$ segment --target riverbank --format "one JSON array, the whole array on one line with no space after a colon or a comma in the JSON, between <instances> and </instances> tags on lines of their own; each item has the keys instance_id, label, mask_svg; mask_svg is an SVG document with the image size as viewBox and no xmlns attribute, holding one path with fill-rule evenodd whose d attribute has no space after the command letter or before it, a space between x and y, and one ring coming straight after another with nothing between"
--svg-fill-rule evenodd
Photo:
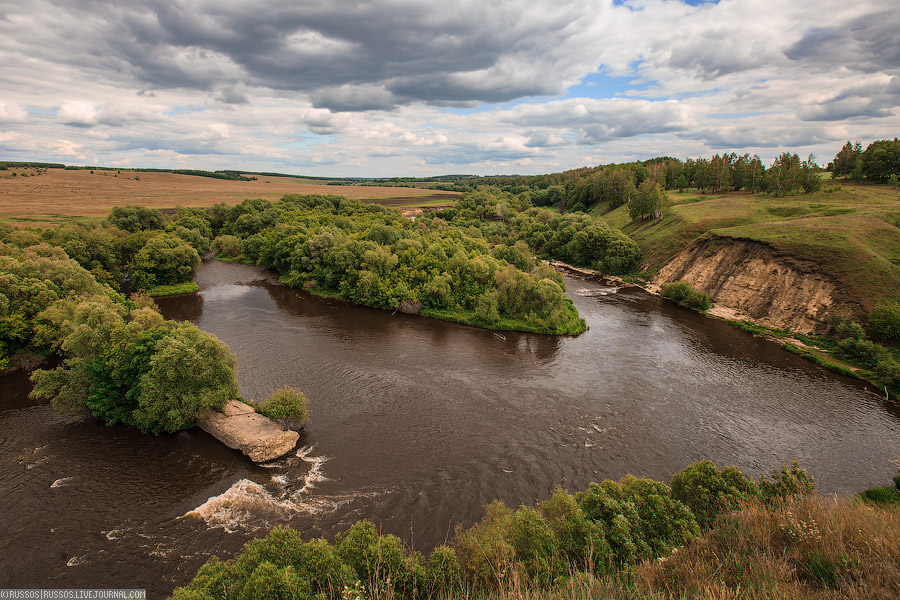
<instances>
[{"instance_id":1,"label":"riverbank","mask_svg":"<svg viewBox=\"0 0 900 600\"><path fill-rule=\"evenodd\" d=\"M168 296L191 293L198 291L198 286L193 280L182 283L171 285L161 285L150 288L146 291L148 295L155 298L157 297Z\"/></svg>"},{"instance_id":2,"label":"riverbank","mask_svg":"<svg viewBox=\"0 0 900 600\"><path fill-rule=\"evenodd\" d=\"M444 309L423 308L421 301L404 300L397 308L388 308L357 303L335 290L324 289L318 286L303 285L302 290L319 297L394 313L399 311L406 314L417 315L494 331L502 331L531 333L547 335L558 335L577 336L587 330L587 325L584 319L578 318L556 327L551 327L541 320L526 321L507 317L499 317L491 322L479 317L475 312ZM278 282L286 287L293 288L284 276L278 276Z\"/></svg>"}]
</instances>

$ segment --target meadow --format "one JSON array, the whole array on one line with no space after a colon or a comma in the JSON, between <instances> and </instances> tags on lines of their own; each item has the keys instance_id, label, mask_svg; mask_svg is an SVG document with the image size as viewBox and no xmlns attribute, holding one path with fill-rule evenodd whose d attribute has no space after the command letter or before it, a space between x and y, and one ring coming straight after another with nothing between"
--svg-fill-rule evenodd
<instances>
[{"instance_id":1,"label":"meadow","mask_svg":"<svg viewBox=\"0 0 900 600\"><path fill-rule=\"evenodd\" d=\"M0 171L0 218L19 226L54 226L65 222L99 220L107 215L112 207L129 204L166 210L175 206L204 207L221 202L234 205L248 198L278 199L287 194L333 194L379 204L413 214L425 207L437 208L451 205L459 193L410 188L345 185L328 185L301 178L258 176L255 181L234 181L171 173L124 171L47 169L40 171L20 168Z\"/></svg>"},{"instance_id":2,"label":"meadow","mask_svg":"<svg viewBox=\"0 0 900 600\"><path fill-rule=\"evenodd\" d=\"M692 242L704 235L751 240L766 243L776 251L815 264L817 269L833 278L868 311L880 300L895 294L900 287L900 191L889 186L843 184L826 186L819 192L780 197L740 192L721 194L701 194L694 190L668 192L669 205L661 220L633 221L624 205L611 211L601 203L592 212L602 214L611 225L622 230L640 245L644 255L644 273L650 277Z\"/></svg>"}]
</instances>

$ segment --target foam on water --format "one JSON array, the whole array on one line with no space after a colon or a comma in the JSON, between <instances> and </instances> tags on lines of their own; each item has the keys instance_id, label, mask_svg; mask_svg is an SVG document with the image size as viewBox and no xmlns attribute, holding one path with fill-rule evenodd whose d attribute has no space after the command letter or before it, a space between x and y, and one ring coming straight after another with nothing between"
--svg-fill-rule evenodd
<instances>
[{"instance_id":1,"label":"foam on water","mask_svg":"<svg viewBox=\"0 0 900 600\"><path fill-rule=\"evenodd\" d=\"M303 483L288 496L286 492L290 482L289 474L284 473L271 476L270 480L275 489L271 491L261 484L247 479L239 479L224 493L211 497L201 505L185 514L203 519L209 527L222 529L231 534L239 529L252 530L271 527L272 521L281 521L289 519L295 513L319 514L332 511L348 504L357 497L367 495L349 494L334 496L309 496L316 484L327 480L322 467L329 457L313 456L314 446L307 446L297 450L296 457L311 465L305 475L297 481Z\"/></svg>"},{"instance_id":2,"label":"foam on water","mask_svg":"<svg viewBox=\"0 0 900 600\"><path fill-rule=\"evenodd\" d=\"M278 501L261 485L248 479L240 479L222 494L209 498L206 502L184 515L198 517L204 520L210 528L222 528L231 534L240 528L255 530L268 524L268 518L284 518L297 508L291 501Z\"/></svg>"},{"instance_id":3,"label":"foam on water","mask_svg":"<svg viewBox=\"0 0 900 600\"><path fill-rule=\"evenodd\" d=\"M323 464L330 459L324 456L318 457L311 455L315 448L314 446L307 446L298 450L296 456L311 464L310 468L304 479L304 484L298 491L299 494L303 494L314 488L316 483L327 481L327 477L324 476L323 468Z\"/></svg>"}]
</instances>

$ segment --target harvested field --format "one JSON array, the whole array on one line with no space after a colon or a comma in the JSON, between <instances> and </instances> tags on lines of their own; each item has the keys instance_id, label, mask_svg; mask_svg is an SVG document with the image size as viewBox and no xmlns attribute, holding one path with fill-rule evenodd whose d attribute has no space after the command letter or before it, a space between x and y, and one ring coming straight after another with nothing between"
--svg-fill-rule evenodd
<instances>
[{"instance_id":1,"label":"harvested field","mask_svg":"<svg viewBox=\"0 0 900 600\"><path fill-rule=\"evenodd\" d=\"M0 217L15 223L34 225L51 225L79 217L103 217L113 206L131 204L162 209L178 206L207 206L220 202L236 204L248 198L278 199L287 194L335 194L401 209L448 206L456 199L457 193L412 188L327 185L312 183L308 180L284 177L260 177L255 181L233 181L170 173L97 171L51 169L36 175L29 169L0 170Z\"/></svg>"}]
</instances>

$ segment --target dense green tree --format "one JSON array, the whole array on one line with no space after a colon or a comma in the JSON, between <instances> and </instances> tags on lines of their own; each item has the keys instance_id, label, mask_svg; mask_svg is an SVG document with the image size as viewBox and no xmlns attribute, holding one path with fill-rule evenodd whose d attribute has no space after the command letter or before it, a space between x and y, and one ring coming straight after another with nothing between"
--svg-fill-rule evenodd
<instances>
[{"instance_id":1,"label":"dense green tree","mask_svg":"<svg viewBox=\"0 0 900 600\"><path fill-rule=\"evenodd\" d=\"M30 345L45 348L58 342L57 338L48 334L48 325L38 315L59 300L67 297L100 296L108 297L116 294L108 286L97 282L92 275L75 261L67 257L63 250L43 243L21 249L11 244L0 243L0 369L8 366L10 358L18 351Z\"/></svg>"},{"instance_id":2,"label":"dense green tree","mask_svg":"<svg viewBox=\"0 0 900 600\"><path fill-rule=\"evenodd\" d=\"M861 155L860 159L862 175L869 181L886 182L892 175L900 178L900 139L895 138L891 140L878 140L871 143Z\"/></svg>"},{"instance_id":3,"label":"dense green tree","mask_svg":"<svg viewBox=\"0 0 900 600\"><path fill-rule=\"evenodd\" d=\"M133 279L134 287L138 289L147 289L159 285L171 285L187 281L193 271L200 263L200 257L197 251L188 243L176 235L166 233L162 233L148 240L135 257Z\"/></svg>"},{"instance_id":4,"label":"dense green tree","mask_svg":"<svg viewBox=\"0 0 900 600\"><path fill-rule=\"evenodd\" d=\"M833 159L832 166L832 173L834 178L848 178L856 169L862 151L860 143L857 141L855 145L848 141L846 143Z\"/></svg>"},{"instance_id":5,"label":"dense green tree","mask_svg":"<svg viewBox=\"0 0 900 600\"><path fill-rule=\"evenodd\" d=\"M801 174L801 165L798 155L785 152L776 158L772 165L767 172L768 188L770 193L777 196L793 195L796 190L800 187L802 179Z\"/></svg>"},{"instance_id":6,"label":"dense green tree","mask_svg":"<svg viewBox=\"0 0 900 600\"><path fill-rule=\"evenodd\" d=\"M800 187L807 193L812 193L820 190L822 185L819 174L820 170L818 166L814 155L810 154L807 160L802 163L800 169Z\"/></svg>"},{"instance_id":7,"label":"dense green tree","mask_svg":"<svg viewBox=\"0 0 900 600\"><path fill-rule=\"evenodd\" d=\"M667 195L657 182L652 179L646 179L639 187L636 193L628 203L628 211L632 219L661 218L665 206L667 202Z\"/></svg>"},{"instance_id":8,"label":"dense green tree","mask_svg":"<svg viewBox=\"0 0 900 600\"><path fill-rule=\"evenodd\" d=\"M189 427L198 416L207 410L220 408L229 400L239 396L235 373L236 359L227 347L213 335L202 331L187 322L171 325L171 331L156 343L155 350L149 362L149 369L140 379L141 390L134 416L134 425L143 431L153 433L172 432Z\"/></svg>"},{"instance_id":9,"label":"dense green tree","mask_svg":"<svg viewBox=\"0 0 900 600\"><path fill-rule=\"evenodd\" d=\"M143 230L163 230L166 224L165 218L159 210L140 206L127 205L114 207L107 218L105 223L115 226L124 231L131 233Z\"/></svg>"},{"instance_id":10,"label":"dense green tree","mask_svg":"<svg viewBox=\"0 0 900 600\"><path fill-rule=\"evenodd\" d=\"M629 202L636 191L634 173L632 170L622 167L613 166L606 169L602 173L600 186L602 201L609 202L612 207L617 207Z\"/></svg>"}]
</instances>

